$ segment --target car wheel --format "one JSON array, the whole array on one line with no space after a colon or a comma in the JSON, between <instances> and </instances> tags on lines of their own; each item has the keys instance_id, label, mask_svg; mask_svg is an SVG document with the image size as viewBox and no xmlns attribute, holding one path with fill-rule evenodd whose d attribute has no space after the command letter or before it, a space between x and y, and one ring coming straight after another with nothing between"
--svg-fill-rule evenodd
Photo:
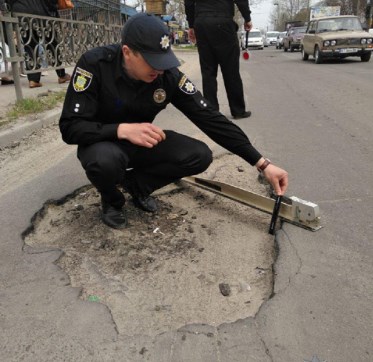
<instances>
[{"instance_id":1,"label":"car wheel","mask_svg":"<svg viewBox=\"0 0 373 362\"><path fill-rule=\"evenodd\" d=\"M304 50L303 46L301 49L302 56L302 60L306 61L307 59L308 61L309 56Z\"/></svg>"},{"instance_id":2,"label":"car wheel","mask_svg":"<svg viewBox=\"0 0 373 362\"><path fill-rule=\"evenodd\" d=\"M366 53L362 55L361 56L361 61L364 62L368 62L370 60L371 56L371 52L367 53Z\"/></svg>"},{"instance_id":3,"label":"car wheel","mask_svg":"<svg viewBox=\"0 0 373 362\"><path fill-rule=\"evenodd\" d=\"M294 52L294 49L290 42L289 41L289 46L290 52Z\"/></svg>"},{"instance_id":4,"label":"car wheel","mask_svg":"<svg viewBox=\"0 0 373 362\"><path fill-rule=\"evenodd\" d=\"M321 64L322 62L322 56L321 54L318 46L315 47L314 55L315 63L317 64Z\"/></svg>"}]
</instances>

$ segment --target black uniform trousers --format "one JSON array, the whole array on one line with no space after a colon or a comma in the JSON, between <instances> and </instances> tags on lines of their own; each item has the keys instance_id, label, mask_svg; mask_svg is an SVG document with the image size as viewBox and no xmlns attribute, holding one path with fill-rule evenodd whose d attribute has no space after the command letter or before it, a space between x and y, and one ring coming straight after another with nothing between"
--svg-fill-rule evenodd
<instances>
[{"instance_id":1,"label":"black uniform trousers","mask_svg":"<svg viewBox=\"0 0 373 362\"><path fill-rule=\"evenodd\" d=\"M208 16L200 14L195 18L194 29L197 41L203 85L203 96L219 111L219 105L217 95L218 86L217 79L218 66L220 65L230 109L232 115L242 115L245 111L245 105L243 87L242 81L239 70L239 66L240 50L237 33L238 27L231 17L217 16Z\"/></svg>"},{"instance_id":2,"label":"black uniform trousers","mask_svg":"<svg viewBox=\"0 0 373 362\"><path fill-rule=\"evenodd\" d=\"M184 135L179 134L173 131L165 131L166 139L152 148L137 146L127 141L105 141L86 146L78 146L78 157L85 171L88 178L101 194L103 200L113 206L118 208L123 206L125 202L124 196L117 186L125 183L127 177L131 179L131 184L136 193L142 196L148 196L154 191L183 177L197 174L206 170L212 161L212 153L208 146L202 142Z\"/></svg>"}]
</instances>

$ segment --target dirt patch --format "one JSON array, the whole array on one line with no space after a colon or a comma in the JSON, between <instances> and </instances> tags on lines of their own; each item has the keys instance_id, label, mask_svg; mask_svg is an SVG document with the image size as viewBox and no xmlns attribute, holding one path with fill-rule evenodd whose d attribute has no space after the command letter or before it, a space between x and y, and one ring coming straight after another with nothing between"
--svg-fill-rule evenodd
<instances>
[{"instance_id":1,"label":"dirt patch","mask_svg":"<svg viewBox=\"0 0 373 362\"><path fill-rule=\"evenodd\" d=\"M113 230L100 222L100 197L93 187L84 187L60 202L48 203L33 219L33 229L25 238L25 242L31 252L41 249L56 248L65 251L58 263L70 277L72 286L82 288L81 297L86 300L106 304L110 310L119 333L127 335L143 334L153 335L191 323L203 323L217 325L254 315L272 292L273 237L267 235L270 216L199 188L181 183L161 190L156 195L160 210L156 215L146 213L135 208L129 199L126 205L130 225L124 230ZM207 172L201 176L226 182L235 180L237 185L266 195L265 187L257 182L257 172L237 157L225 154L214 162Z\"/></svg>"}]
</instances>

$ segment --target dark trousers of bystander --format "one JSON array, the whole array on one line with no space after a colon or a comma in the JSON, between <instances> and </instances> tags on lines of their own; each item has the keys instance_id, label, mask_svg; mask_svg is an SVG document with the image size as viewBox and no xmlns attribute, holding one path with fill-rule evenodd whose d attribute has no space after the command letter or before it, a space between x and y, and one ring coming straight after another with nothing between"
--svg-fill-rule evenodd
<instances>
[{"instance_id":1,"label":"dark trousers of bystander","mask_svg":"<svg viewBox=\"0 0 373 362\"><path fill-rule=\"evenodd\" d=\"M194 28L197 42L203 85L203 94L215 108L219 110L219 106L217 94L218 86L217 79L218 67L220 67L222 74L231 113L233 116L245 113L245 105L243 87L239 66L240 50L237 34L238 27L231 17L215 16L203 16L197 16L194 24Z\"/></svg>"},{"instance_id":2,"label":"dark trousers of bystander","mask_svg":"<svg viewBox=\"0 0 373 362\"><path fill-rule=\"evenodd\" d=\"M39 51L40 53L40 46L44 46L44 51L47 55L51 53L51 57L54 59L53 66L60 66L62 63L60 59L61 57L60 51L58 46L58 42L54 35L52 39L47 37L48 33L46 31L43 37L43 32L34 30L30 35L30 31L24 32L22 40L25 52L27 56L26 59L26 69L29 70L33 69L36 61L35 69L39 69L41 68ZM27 74L28 80L35 82L40 82L41 72ZM57 69L56 73L59 78L63 78L66 74L65 69ZM41 45L39 42L40 39L44 41ZM43 30L46 27L42 27Z\"/></svg>"}]
</instances>

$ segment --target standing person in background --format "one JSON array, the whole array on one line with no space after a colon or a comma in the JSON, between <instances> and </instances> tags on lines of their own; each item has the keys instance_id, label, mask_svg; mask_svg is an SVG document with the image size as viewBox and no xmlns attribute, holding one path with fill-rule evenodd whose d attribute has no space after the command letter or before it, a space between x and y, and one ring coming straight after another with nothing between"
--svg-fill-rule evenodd
<instances>
[{"instance_id":1,"label":"standing person in background","mask_svg":"<svg viewBox=\"0 0 373 362\"><path fill-rule=\"evenodd\" d=\"M177 31L174 33L175 44L178 45L179 45L179 35Z\"/></svg>"},{"instance_id":2,"label":"standing person in background","mask_svg":"<svg viewBox=\"0 0 373 362\"><path fill-rule=\"evenodd\" d=\"M4 43L1 40L0 44L1 50L2 55L0 65L0 83L1 85L5 85L14 84L14 81L9 74L10 73L5 71L4 60L6 56L9 56L8 52L7 41L7 36L5 24L3 21L1 24L1 29L0 29L3 37ZM0 15L4 15L2 13L7 11L5 0L0 0ZM4 70L3 68L4 65Z\"/></svg>"},{"instance_id":3,"label":"standing person in background","mask_svg":"<svg viewBox=\"0 0 373 362\"><path fill-rule=\"evenodd\" d=\"M251 13L248 0L185 0L185 9L187 20L189 24L189 38L193 43L197 43L203 83L203 94L210 102L212 106L219 110L219 105L217 95L217 76L218 66L220 65L231 113L234 119L238 119L250 117L251 112L245 109L243 86L239 70L239 65L240 49L237 35L238 25L233 21L234 11L234 4L236 4L245 21L244 27L246 31L252 30Z\"/></svg>"},{"instance_id":4,"label":"standing person in background","mask_svg":"<svg viewBox=\"0 0 373 362\"><path fill-rule=\"evenodd\" d=\"M10 6L10 10L13 12L25 13L33 15L54 17L59 19L58 6L58 0L6 0ZM40 47L38 40L38 35L35 33L31 40L28 44L24 44L25 50L32 60L34 57L34 50ZM29 82L29 87L32 88L41 87L42 83L40 82L41 72L28 74L27 75ZM58 83L61 84L70 81L70 75L65 72L65 68L56 70L58 78ZM59 44L55 38L51 44L54 49ZM30 34L27 31L22 39L27 41ZM61 65L59 59L56 64L57 66ZM56 57L59 58L59 52L57 52ZM45 39L45 43L49 41L49 39ZM40 64L36 67L40 68Z\"/></svg>"}]
</instances>

